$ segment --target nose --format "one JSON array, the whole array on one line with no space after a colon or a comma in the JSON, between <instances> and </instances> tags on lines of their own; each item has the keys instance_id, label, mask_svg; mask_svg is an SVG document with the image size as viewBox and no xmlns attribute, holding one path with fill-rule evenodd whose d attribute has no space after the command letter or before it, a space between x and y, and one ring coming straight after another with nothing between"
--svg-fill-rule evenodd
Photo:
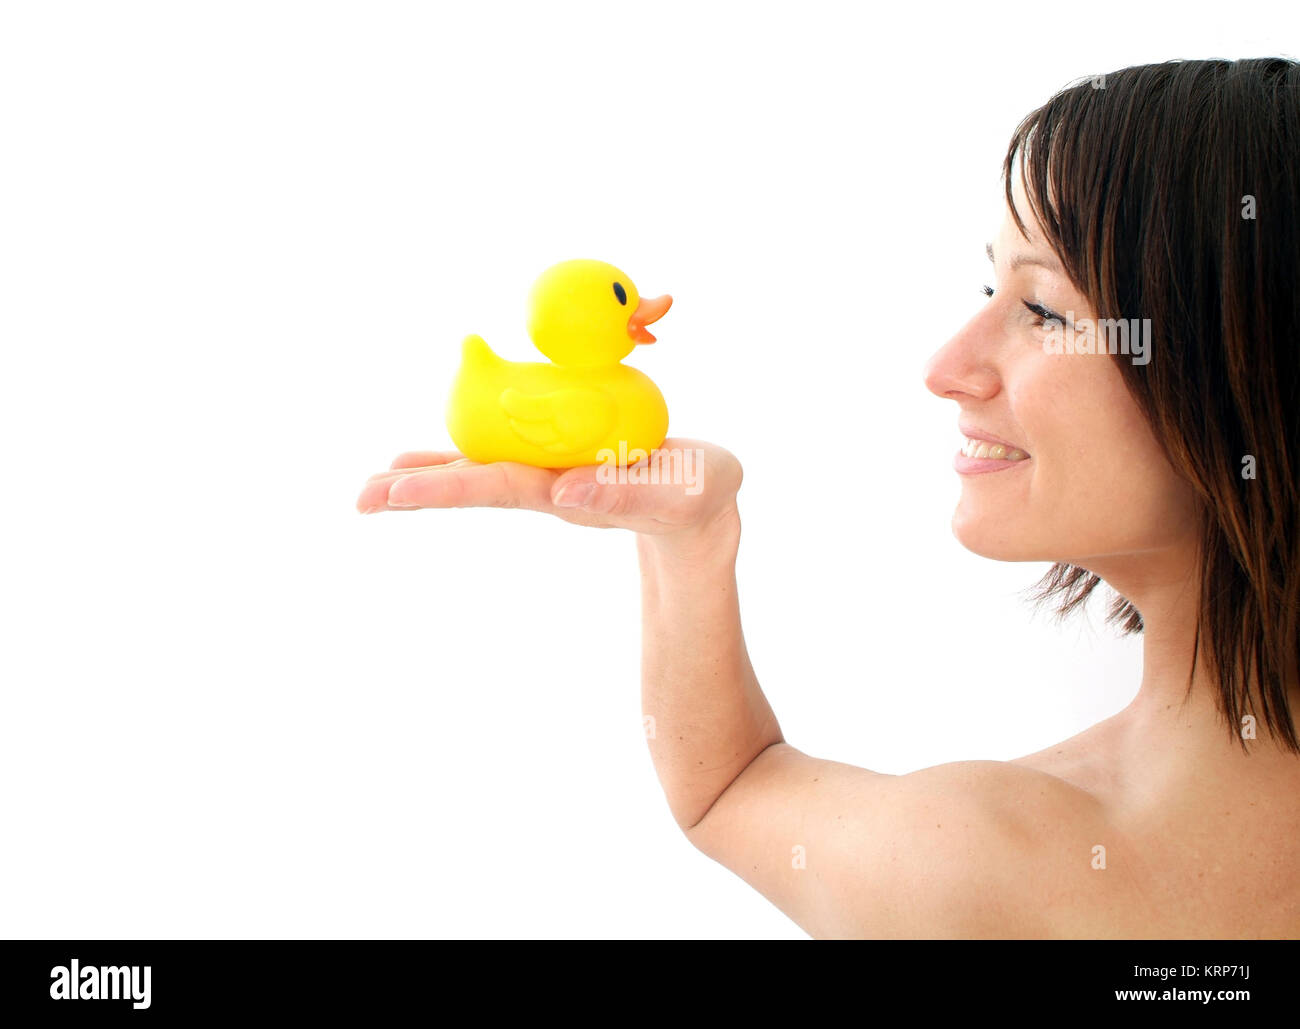
<instances>
[{"instance_id":1,"label":"nose","mask_svg":"<svg viewBox=\"0 0 1300 1029\"><path fill-rule=\"evenodd\" d=\"M940 398L957 399L962 396L987 399L995 395L1001 387L1001 379L995 366L990 327L984 324L982 317L986 312L982 311L973 318L926 362L923 373L924 382L928 390Z\"/></svg>"}]
</instances>

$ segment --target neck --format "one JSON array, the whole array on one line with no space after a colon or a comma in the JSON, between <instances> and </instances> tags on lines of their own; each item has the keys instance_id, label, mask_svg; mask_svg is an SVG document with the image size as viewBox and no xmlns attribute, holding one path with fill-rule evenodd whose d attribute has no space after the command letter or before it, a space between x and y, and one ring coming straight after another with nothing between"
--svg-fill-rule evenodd
<instances>
[{"instance_id":1,"label":"neck","mask_svg":"<svg viewBox=\"0 0 1300 1029\"><path fill-rule=\"evenodd\" d=\"M1136 698L1110 721L1116 733L1117 758L1125 763L1177 774L1233 765L1255 772L1278 761L1291 770L1300 767L1300 758L1273 741L1261 717L1255 725L1257 736L1243 752L1237 725L1231 733L1219 708L1219 682L1206 667L1205 639L1198 654L1196 640L1200 590L1193 553L1172 551L1149 554L1124 566L1096 572L1138 609L1143 619L1143 676ZM1292 690L1292 711L1300 711L1300 697Z\"/></svg>"}]
</instances>

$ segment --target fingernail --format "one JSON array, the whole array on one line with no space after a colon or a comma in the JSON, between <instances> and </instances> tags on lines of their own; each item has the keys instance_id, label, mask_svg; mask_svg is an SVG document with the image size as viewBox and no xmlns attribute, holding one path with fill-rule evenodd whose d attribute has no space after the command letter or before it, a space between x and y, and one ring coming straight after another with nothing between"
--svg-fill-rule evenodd
<instances>
[{"instance_id":1,"label":"fingernail","mask_svg":"<svg viewBox=\"0 0 1300 1029\"><path fill-rule=\"evenodd\" d=\"M580 507L589 501L595 490L595 483L578 481L566 484L555 497L554 503L561 507Z\"/></svg>"},{"instance_id":2,"label":"fingernail","mask_svg":"<svg viewBox=\"0 0 1300 1029\"><path fill-rule=\"evenodd\" d=\"M402 484L415 476L404 476L397 479L390 488L386 503L389 508L412 508L420 506L416 503L406 502L400 495L402 491Z\"/></svg>"}]
</instances>

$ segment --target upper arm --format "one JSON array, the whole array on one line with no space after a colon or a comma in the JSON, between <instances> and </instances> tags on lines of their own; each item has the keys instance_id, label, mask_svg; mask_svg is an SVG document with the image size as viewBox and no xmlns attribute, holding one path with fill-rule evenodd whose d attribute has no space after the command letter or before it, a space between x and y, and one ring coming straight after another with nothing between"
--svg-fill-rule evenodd
<instances>
[{"instance_id":1,"label":"upper arm","mask_svg":"<svg viewBox=\"0 0 1300 1029\"><path fill-rule=\"evenodd\" d=\"M1091 797L1046 774L1000 762L959 762L897 776L810 757L783 743L766 748L735 780L687 835L698 848L747 881L814 936L918 937L1037 936L1048 933L1053 910L1100 890L1093 902L1104 901L1109 883L1090 878L1091 839L1100 842L1106 830Z\"/></svg>"}]
</instances>

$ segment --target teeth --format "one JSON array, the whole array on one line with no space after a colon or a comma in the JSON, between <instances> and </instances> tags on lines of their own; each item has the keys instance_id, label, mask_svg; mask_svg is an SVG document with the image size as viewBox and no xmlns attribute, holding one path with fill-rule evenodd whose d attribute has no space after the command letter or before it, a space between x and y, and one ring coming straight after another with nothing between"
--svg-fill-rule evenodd
<instances>
[{"instance_id":1,"label":"teeth","mask_svg":"<svg viewBox=\"0 0 1300 1029\"><path fill-rule=\"evenodd\" d=\"M1018 461L1025 460L1028 456L1025 452L1017 448L991 443L985 441L966 438L961 451L967 457L979 459L994 459L1012 461Z\"/></svg>"}]
</instances>

